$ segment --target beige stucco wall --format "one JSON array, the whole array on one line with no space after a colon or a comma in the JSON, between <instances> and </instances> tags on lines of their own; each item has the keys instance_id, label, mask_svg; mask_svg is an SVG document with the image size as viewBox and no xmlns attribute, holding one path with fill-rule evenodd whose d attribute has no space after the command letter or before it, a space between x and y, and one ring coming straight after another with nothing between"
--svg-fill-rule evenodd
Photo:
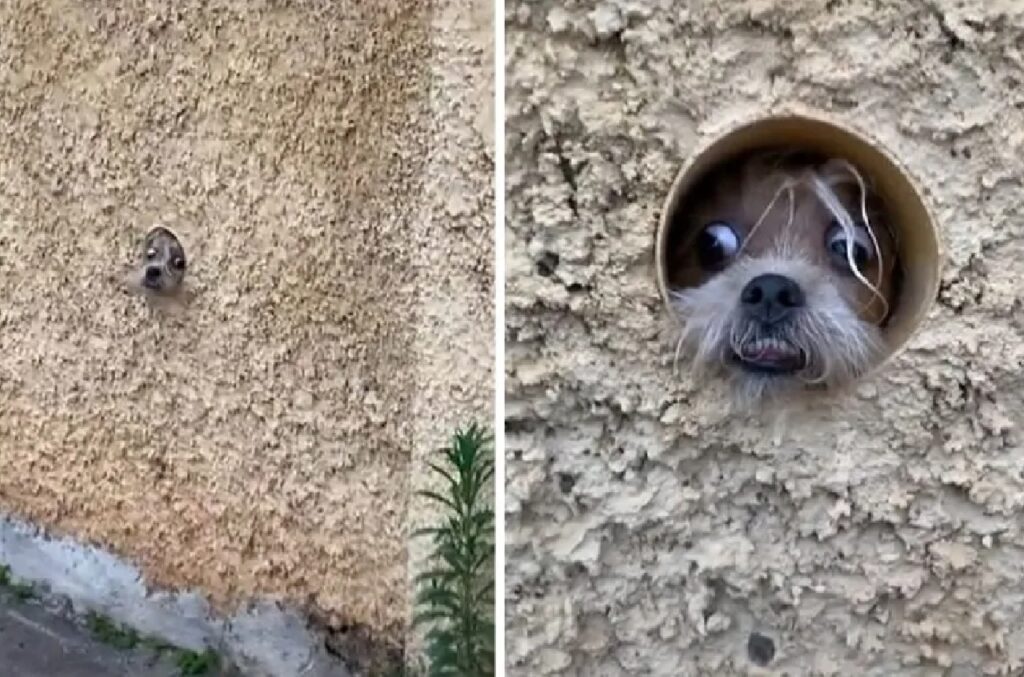
<instances>
[{"instance_id":1,"label":"beige stucco wall","mask_svg":"<svg viewBox=\"0 0 1024 677\"><path fill-rule=\"evenodd\" d=\"M432 146L426 172L425 202L429 205L429 226L417 239L421 264L427 271L418 298L415 365L418 375L413 411L414 459L410 474L413 491L445 486L436 473L426 469L427 460L437 463L440 448L449 446L453 432L474 422L493 433L494 407L495 317L494 306L495 214L494 171L494 9L491 0L446 0L435 5L431 35L435 55L431 78ZM409 526L414 529L438 523L437 504L414 494L409 502ZM409 584L413 588L415 575L432 565L427 559L433 546L429 538L422 537L409 540ZM409 638L419 648L427 628L421 625Z\"/></svg>"},{"instance_id":2,"label":"beige stucco wall","mask_svg":"<svg viewBox=\"0 0 1024 677\"><path fill-rule=\"evenodd\" d=\"M0 138L0 508L66 534L103 545L140 565L153 586L199 588L225 607L262 594L313 607L329 623L397 640L404 631L409 601L407 523L412 478L422 475L418 445L436 446L447 438L449 421L490 417L492 381L490 173L479 130L451 109L439 79L453 56L435 45L440 10L417 0L374 2L125 1L108 3L17 0L0 6ZM176 228L190 257L193 299L183 313L154 312L117 285L144 232L158 221ZM459 195L472 196L457 229L440 217L441 205ZM479 93L462 81L446 95L473 99ZM427 192L449 172L444 202ZM440 134L446 125L472 137L455 143ZM439 332L447 303L455 319ZM442 353L459 353L456 369ZM457 251L459 264L438 255Z\"/></svg>"},{"instance_id":3,"label":"beige stucco wall","mask_svg":"<svg viewBox=\"0 0 1024 677\"><path fill-rule=\"evenodd\" d=\"M1024 7L1014 2L781 2L589 0L569 6L556 1L508 4L508 122L507 579L509 674L624 675L1013 675L1024 671L1024 479L1024 378L1020 281L1024 275L1021 214L1024 137ZM779 432L756 420L731 417L714 391L672 375L672 327L659 301L652 267L653 237L664 195L687 154L733 122L794 102L819 109L873 135L910 167L935 209L947 250L939 299L906 351L848 396L796 412ZM747 659L747 640L753 630L773 639L776 659L762 669Z\"/></svg>"}]
</instances>

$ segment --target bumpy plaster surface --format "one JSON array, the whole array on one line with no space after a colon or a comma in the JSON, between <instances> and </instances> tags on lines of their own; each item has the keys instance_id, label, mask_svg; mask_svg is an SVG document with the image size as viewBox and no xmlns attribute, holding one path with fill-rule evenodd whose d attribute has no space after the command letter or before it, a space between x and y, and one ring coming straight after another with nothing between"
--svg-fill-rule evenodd
<instances>
[{"instance_id":1,"label":"bumpy plaster surface","mask_svg":"<svg viewBox=\"0 0 1024 677\"><path fill-rule=\"evenodd\" d=\"M491 0L448 0L435 5L431 36L434 47L430 102L433 138L426 170L425 200L428 217L414 236L424 285L420 291L415 340L416 396L413 407L413 457L411 483L413 491L431 487L439 478L424 465L428 459L435 461L438 447L446 446L455 430L473 421L491 427L494 416L494 190L493 186L494 164L494 20ZM433 523L437 517L437 505L415 494L410 498L408 525L413 529ZM410 581L429 564L424 558L431 544L425 538L409 540Z\"/></svg>"},{"instance_id":2,"label":"bumpy plaster surface","mask_svg":"<svg viewBox=\"0 0 1024 677\"><path fill-rule=\"evenodd\" d=\"M266 2L260 1L90 3L19 0L0 8L0 257L0 506L51 531L103 546L138 566L148 587L196 590L227 615L236 603L269 596L309 610L333 628L398 644L408 618L408 507L415 445L444 441L448 421L489 416L491 381L491 267L490 170L479 142L457 161L467 139L441 137L442 130L475 130L473 81L449 82L451 69L467 68L451 49L440 61L435 36L443 7L415 0ZM157 312L119 290L118 280L145 232L157 222L173 227L189 252L192 301L182 312ZM461 210L458 218L437 220L435 203ZM428 180L448 189L437 201L424 196ZM445 302L468 314L445 325Z\"/></svg>"},{"instance_id":3,"label":"bumpy plaster surface","mask_svg":"<svg viewBox=\"0 0 1024 677\"><path fill-rule=\"evenodd\" d=\"M782 1L508 2L507 445L507 606L509 674L667 675L1009 675L1024 672L1024 437L1024 340L1021 156L1024 145L1024 7L1014 2ZM875 137L909 166L935 209L947 251L942 286L936 304L906 349L848 396L794 413L783 427L728 416L719 392L671 375L672 330L655 289L652 253L659 208L680 165L694 147L731 123L795 103L824 110ZM774 657L762 667L747 655L753 631L773 640Z\"/></svg>"}]
</instances>

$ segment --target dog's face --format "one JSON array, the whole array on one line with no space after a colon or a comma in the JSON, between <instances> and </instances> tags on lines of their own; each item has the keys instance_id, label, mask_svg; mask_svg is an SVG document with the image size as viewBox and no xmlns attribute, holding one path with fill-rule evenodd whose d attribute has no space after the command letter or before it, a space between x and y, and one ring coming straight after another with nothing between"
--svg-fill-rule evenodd
<instances>
[{"instance_id":1,"label":"dog's face","mask_svg":"<svg viewBox=\"0 0 1024 677\"><path fill-rule=\"evenodd\" d=\"M142 261L139 273L138 284L147 291L159 294L172 294L179 290L184 280L187 264L184 250L178 238L168 229L159 226L152 229L144 239L142 251Z\"/></svg>"},{"instance_id":2,"label":"dog's face","mask_svg":"<svg viewBox=\"0 0 1024 677\"><path fill-rule=\"evenodd\" d=\"M739 398L749 403L803 384L834 386L849 382L869 368L881 350L880 326L888 316L893 300L897 249L877 199L858 170L843 160L827 160L797 153L759 153L728 164L704 180L691 194L696 196L675 216L667 254L669 292L684 325L679 347L688 349L697 372L718 371L732 378Z\"/></svg>"}]
</instances>

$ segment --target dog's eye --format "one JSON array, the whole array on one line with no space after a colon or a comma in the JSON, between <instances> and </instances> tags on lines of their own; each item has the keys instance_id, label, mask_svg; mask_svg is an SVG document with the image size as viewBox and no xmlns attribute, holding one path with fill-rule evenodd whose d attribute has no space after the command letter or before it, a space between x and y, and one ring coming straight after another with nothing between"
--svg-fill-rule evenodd
<instances>
[{"instance_id":1,"label":"dog's eye","mask_svg":"<svg viewBox=\"0 0 1024 677\"><path fill-rule=\"evenodd\" d=\"M729 261L739 251L740 239L735 229L728 223L721 221L715 221L706 225L699 235L697 243L697 252L699 263L704 270L717 270Z\"/></svg>"},{"instance_id":2,"label":"dog's eye","mask_svg":"<svg viewBox=\"0 0 1024 677\"><path fill-rule=\"evenodd\" d=\"M186 265L185 259L182 257L176 257L172 259L171 264L175 269L180 270L184 270Z\"/></svg>"},{"instance_id":3,"label":"dog's eye","mask_svg":"<svg viewBox=\"0 0 1024 677\"><path fill-rule=\"evenodd\" d=\"M826 245L835 265L844 271L850 271L849 261L851 250L854 263L859 271L863 271L868 264L874 259L875 253L871 239L865 227L858 225L853 228L853 241L851 242L847 232L839 223L833 223L826 234Z\"/></svg>"},{"instance_id":4,"label":"dog's eye","mask_svg":"<svg viewBox=\"0 0 1024 677\"><path fill-rule=\"evenodd\" d=\"M145 256L147 260L151 260L155 258L158 252L155 248L150 248L145 252Z\"/></svg>"}]
</instances>

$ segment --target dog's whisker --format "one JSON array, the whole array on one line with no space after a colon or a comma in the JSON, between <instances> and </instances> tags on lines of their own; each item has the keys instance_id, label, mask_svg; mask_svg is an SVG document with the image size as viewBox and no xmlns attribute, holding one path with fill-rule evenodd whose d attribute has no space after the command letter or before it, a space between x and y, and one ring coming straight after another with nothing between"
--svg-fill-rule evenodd
<instances>
[{"instance_id":1,"label":"dog's whisker","mask_svg":"<svg viewBox=\"0 0 1024 677\"><path fill-rule=\"evenodd\" d=\"M843 230L849 242L854 242L856 239L855 226L848 210L844 207L836 194L821 177L815 175L810 178L814 194L823 204ZM847 264L852 274L868 289L887 306L886 300L875 284L873 284L861 273L854 257L854 250L853 246L846 246L846 253ZM881 253L874 233L870 231L866 223L865 227L872 241L873 250L878 256L881 263Z\"/></svg>"},{"instance_id":2,"label":"dog's whisker","mask_svg":"<svg viewBox=\"0 0 1024 677\"><path fill-rule=\"evenodd\" d=\"M673 360L673 374L677 376L679 375L678 367L678 363L680 359L685 339L685 335L681 334L677 342Z\"/></svg>"},{"instance_id":3,"label":"dog's whisker","mask_svg":"<svg viewBox=\"0 0 1024 677\"><path fill-rule=\"evenodd\" d=\"M790 180L787 178L777 190L755 223L750 232L741 244L739 252L742 253L748 242L752 240L753 236L765 220L779 198L783 191L788 191L792 196L792 188Z\"/></svg>"}]
</instances>

